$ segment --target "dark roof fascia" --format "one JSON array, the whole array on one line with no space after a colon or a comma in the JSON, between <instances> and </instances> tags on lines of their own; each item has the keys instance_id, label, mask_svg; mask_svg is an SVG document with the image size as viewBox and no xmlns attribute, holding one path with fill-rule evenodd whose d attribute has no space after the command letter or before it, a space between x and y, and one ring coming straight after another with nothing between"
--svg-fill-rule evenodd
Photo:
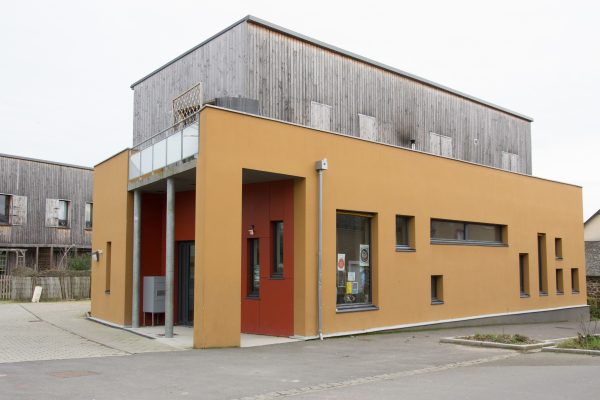
<instances>
[{"instance_id":1,"label":"dark roof fascia","mask_svg":"<svg viewBox=\"0 0 600 400\"><path fill-rule=\"evenodd\" d=\"M585 225L597 216L600 215L600 209L597 211L584 222L584 226Z\"/></svg>"},{"instance_id":2,"label":"dark roof fascia","mask_svg":"<svg viewBox=\"0 0 600 400\"><path fill-rule=\"evenodd\" d=\"M524 120L530 122L534 122L533 118L516 112L448 87L418 76L373 60L328 44L323 42L253 16L249 15L238 21L189 50L137 81L130 86L131 90L138 84L201 47L212 40L240 24L246 22L253 23L267 28L338 54L354 59L387 71L394 73L423 84L446 92L497 110Z\"/></svg>"},{"instance_id":3,"label":"dark roof fascia","mask_svg":"<svg viewBox=\"0 0 600 400\"><path fill-rule=\"evenodd\" d=\"M2 157L14 159L27 161L40 163L54 165L59 166L86 170L93 171L93 168L88 167L84 166L76 165L45 160L25 157L19 156L0 153L0 157Z\"/></svg>"}]
</instances>

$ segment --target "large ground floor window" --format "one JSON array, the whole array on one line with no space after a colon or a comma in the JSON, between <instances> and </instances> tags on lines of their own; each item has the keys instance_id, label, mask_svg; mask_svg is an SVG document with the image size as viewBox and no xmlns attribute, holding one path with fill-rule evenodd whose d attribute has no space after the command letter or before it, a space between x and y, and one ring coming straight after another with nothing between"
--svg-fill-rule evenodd
<instances>
[{"instance_id":1,"label":"large ground floor window","mask_svg":"<svg viewBox=\"0 0 600 400\"><path fill-rule=\"evenodd\" d=\"M371 257L371 224L372 216L368 214L345 212L338 212L336 220L337 259L336 266L337 276L336 280L337 288L337 305L371 304L372 300L371 285L372 268Z\"/></svg>"}]
</instances>

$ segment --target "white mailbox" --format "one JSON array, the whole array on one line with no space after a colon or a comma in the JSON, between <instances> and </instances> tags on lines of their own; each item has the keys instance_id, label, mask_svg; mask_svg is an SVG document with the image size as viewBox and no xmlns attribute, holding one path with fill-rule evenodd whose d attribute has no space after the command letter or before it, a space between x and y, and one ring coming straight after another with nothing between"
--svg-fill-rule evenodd
<instances>
[{"instance_id":1,"label":"white mailbox","mask_svg":"<svg viewBox=\"0 0 600 400\"><path fill-rule=\"evenodd\" d=\"M165 276L145 276L143 282L143 313L165 313Z\"/></svg>"}]
</instances>

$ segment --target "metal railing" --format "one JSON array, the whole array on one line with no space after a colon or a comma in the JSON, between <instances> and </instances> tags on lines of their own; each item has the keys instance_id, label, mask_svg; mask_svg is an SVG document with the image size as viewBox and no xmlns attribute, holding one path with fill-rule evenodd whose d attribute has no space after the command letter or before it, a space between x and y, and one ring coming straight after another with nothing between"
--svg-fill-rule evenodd
<instances>
[{"instance_id":1,"label":"metal railing","mask_svg":"<svg viewBox=\"0 0 600 400\"><path fill-rule=\"evenodd\" d=\"M150 138L136 145L130 150L129 159L129 179L132 180L181 161L185 161L193 159L198 152L199 126L199 112L195 112L174 125L154 135Z\"/></svg>"}]
</instances>

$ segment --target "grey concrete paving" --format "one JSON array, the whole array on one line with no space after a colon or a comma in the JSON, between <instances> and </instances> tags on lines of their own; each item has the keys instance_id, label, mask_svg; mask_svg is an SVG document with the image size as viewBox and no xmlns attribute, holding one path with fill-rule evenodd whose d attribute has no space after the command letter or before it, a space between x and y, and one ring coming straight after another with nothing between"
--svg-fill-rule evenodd
<instances>
[{"instance_id":1,"label":"grey concrete paving","mask_svg":"<svg viewBox=\"0 0 600 400\"><path fill-rule=\"evenodd\" d=\"M101 325L85 319L85 314L90 308L89 300L79 302L33 303L0 303L0 363L24 361L95 357L119 356L145 352L174 351L176 349L153 340L121 330Z\"/></svg>"},{"instance_id":2,"label":"grey concrete paving","mask_svg":"<svg viewBox=\"0 0 600 400\"><path fill-rule=\"evenodd\" d=\"M185 398L220 399L270 399L292 397L303 399L329 398L334 399L364 398L373 399L423 398L502 399L509 397L557 399L562 398L597 399L599 389L600 357L580 356L546 353L522 354L514 351L478 348L438 343L440 337L471 334L475 332L517 332L544 339L571 336L578 326L572 323L486 327L371 335L238 349L219 349L137 354L126 357L113 357L0 364L0 399L162 399Z\"/></svg>"},{"instance_id":3,"label":"grey concrete paving","mask_svg":"<svg viewBox=\"0 0 600 400\"><path fill-rule=\"evenodd\" d=\"M600 392L600 357L547 353L522 354L514 351L471 347L438 343L441 337L466 335L478 332L519 333L540 339L552 339L576 335L578 323L514 325L378 334L248 348L177 351L154 340L94 323L83 318L89 302L75 303L0 304L0 361L0 400L38 399L166 399L181 398L266 400L292 397L300 399L396 399L400 398L433 399L504 399L508 397L556 399L562 398L597 399ZM38 360L26 362L12 362L21 360Z\"/></svg>"}]
</instances>

